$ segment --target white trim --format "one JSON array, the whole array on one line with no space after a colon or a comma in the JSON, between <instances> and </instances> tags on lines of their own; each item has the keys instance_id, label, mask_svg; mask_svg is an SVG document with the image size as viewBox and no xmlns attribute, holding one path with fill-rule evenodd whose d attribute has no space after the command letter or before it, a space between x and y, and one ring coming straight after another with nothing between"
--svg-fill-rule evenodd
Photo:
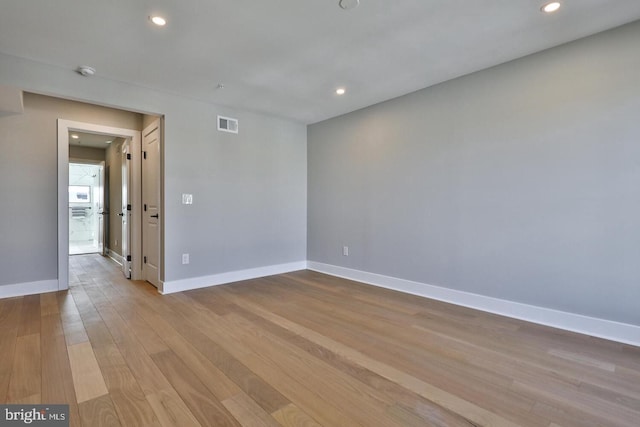
<instances>
[{"instance_id":1,"label":"white trim","mask_svg":"<svg viewBox=\"0 0 640 427\"><path fill-rule=\"evenodd\" d=\"M5 298L14 297L37 294L52 292L55 292L59 290L58 280L42 280L44 281L29 282L14 284L0 286L0 298Z\"/></svg>"},{"instance_id":2,"label":"white trim","mask_svg":"<svg viewBox=\"0 0 640 427\"><path fill-rule=\"evenodd\" d=\"M112 250L108 248L107 247L106 253L108 257L118 264L121 265L123 264L123 257L117 253Z\"/></svg>"},{"instance_id":3,"label":"white trim","mask_svg":"<svg viewBox=\"0 0 640 427\"><path fill-rule=\"evenodd\" d=\"M80 131L99 134L104 134L127 138L131 138L131 144L139 150L141 146L141 132L136 130L113 127L62 119L58 119L57 140L57 146L58 158L57 162L58 184L58 290L68 289L69 279L69 265L68 261L69 243L68 196L69 164L69 150L68 135L69 131ZM141 199L139 186L140 178L136 176L133 187L134 206L141 206ZM136 241L141 241L136 231L136 235L131 237ZM133 256L141 260L141 254L134 253ZM141 219L138 219L138 230L139 232Z\"/></svg>"},{"instance_id":4,"label":"white trim","mask_svg":"<svg viewBox=\"0 0 640 427\"><path fill-rule=\"evenodd\" d=\"M163 294L167 294L229 283L291 272L307 269L307 261L300 261L298 262L288 263L222 273L208 276L203 276L166 282L162 282L158 291Z\"/></svg>"},{"instance_id":5,"label":"white trim","mask_svg":"<svg viewBox=\"0 0 640 427\"><path fill-rule=\"evenodd\" d=\"M465 292L387 276L318 262L308 261L307 269L364 283L446 302L475 309L557 328L637 346L640 346L640 326L628 324L571 313Z\"/></svg>"}]
</instances>

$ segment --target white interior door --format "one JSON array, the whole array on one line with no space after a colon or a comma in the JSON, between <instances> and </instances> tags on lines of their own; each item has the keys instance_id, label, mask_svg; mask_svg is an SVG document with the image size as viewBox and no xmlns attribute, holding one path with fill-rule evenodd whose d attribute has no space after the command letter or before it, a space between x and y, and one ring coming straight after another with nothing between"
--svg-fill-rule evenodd
<instances>
[{"instance_id":1,"label":"white interior door","mask_svg":"<svg viewBox=\"0 0 640 427\"><path fill-rule=\"evenodd\" d=\"M126 140L122 145L121 153L122 195L122 199L121 208L119 214L122 220L122 234L121 238L122 258L122 269L124 276L131 279L131 261L132 257L131 244L131 200L130 191L131 165L130 140Z\"/></svg>"},{"instance_id":2,"label":"white interior door","mask_svg":"<svg viewBox=\"0 0 640 427\"><path fill-rule=\"evenodd\" d=\"M160 208L161 204L160 193L160 145L161 137L160 120L156 119L153 123L143 130L142 137L142 170L143 234L142 242L143 264L143 278L157 287L160 287Z\"/></svg>"}]
</instances>

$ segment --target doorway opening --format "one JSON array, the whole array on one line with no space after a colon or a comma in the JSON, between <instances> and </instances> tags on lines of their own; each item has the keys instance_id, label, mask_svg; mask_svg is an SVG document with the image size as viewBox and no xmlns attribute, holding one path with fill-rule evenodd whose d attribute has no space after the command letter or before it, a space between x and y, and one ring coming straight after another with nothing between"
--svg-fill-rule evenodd
<instances>
[{"instance_id":1,"label":"doorway opening","mask_svg":"<svg viewBox=\"0 0 640 427\"><path fill-rule=\"evenodd\" d=\"M70 161L69 168L69 255L97 253L104 254L106 246L107 226L105 218L108 213L105 203L106 185L104 161L98 164Z\"/></svg>"},{"instance_id":2,"label":"doorway opening","mask_svg":"<svg viewBox=\"0 0 640 427\"><path fill-rule=\"evenodd\" d=\"M132 259L140 259L142 230L139 211L141 204L141 167L132 154L141 150L141 134L140 130L124 129L58 119L58 267L59 289L67 289L69 282L69 257L77 240L85 244L75 249L76 253L84 252L90 245L92 251L108 256L121 264L123 273L127 278L140 279L142 269Z\"/></svg>"}]
</instances>

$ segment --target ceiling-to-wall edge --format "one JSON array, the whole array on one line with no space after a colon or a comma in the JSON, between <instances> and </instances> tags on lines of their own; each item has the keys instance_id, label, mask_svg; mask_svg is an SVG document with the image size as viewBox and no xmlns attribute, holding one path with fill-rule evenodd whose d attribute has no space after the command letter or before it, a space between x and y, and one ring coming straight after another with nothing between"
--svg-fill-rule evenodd
<instances>
[{"instance_id":1,"label":"ceiling-to-wall edge","mask_svg":"<svg viewBox=\"0 0 640 427\"><path fill-rule=\"evenodd\" d=\"M490 70L502 68L506 65L514 63L519 63L530 58L535 59L536 55L547 54L550 52L557 52L560 56L565 48L570 48L576 44L587 43L592 39L601 40L605 38L614 36L619 31L634 31L634 28L640 27L640 19L632 22L624 24L614 28L605 30L601 32L572 40L544 50L535 52L495 65L468 73L462 74L450 79L444 80L422 88L412 91L406 93L402 93L382 101L355 109L346 113L337 115L308 124L308 127L343 117L389 103L393 103L406 97L410 97L438 87L442 85L449 84L457 80L464 79L472 75L485 73Z\"/></svg>"}]
</instances>

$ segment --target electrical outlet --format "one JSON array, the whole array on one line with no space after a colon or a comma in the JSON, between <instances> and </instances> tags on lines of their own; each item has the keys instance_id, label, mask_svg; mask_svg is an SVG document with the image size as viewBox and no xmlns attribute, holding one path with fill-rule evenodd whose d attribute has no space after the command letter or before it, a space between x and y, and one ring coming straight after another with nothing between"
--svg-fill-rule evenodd
<instances>
[{"instance_id":1,"label":"electrical outlet","mask_svg":"<svg viewBox=\"0 0 640 427\"><path fill-rule=\"evenodd\" d=\"M347 246L343 246L343 256L349 256L349 247Z\"/></svg>"},{"instance_id":2,"label":"electrical outlet","mask_svg":"<svg viewBox=\"0 0 640 427\"><path fill-rule=\"evenodd\" d=\"M188 205L193 204L193 195L191 194L182 193L182 204Z\"/></svg>"},{"instance_id":3,"label":"electrical outlet","mask_svg":"<svg viewBox=\"0 0 640 427\"><path fill-rule=\"evenodd\" d=\"M182 255L182 264L189 264L189 254L187 253L183 254Z\"/></svg>"}]
</instances>

